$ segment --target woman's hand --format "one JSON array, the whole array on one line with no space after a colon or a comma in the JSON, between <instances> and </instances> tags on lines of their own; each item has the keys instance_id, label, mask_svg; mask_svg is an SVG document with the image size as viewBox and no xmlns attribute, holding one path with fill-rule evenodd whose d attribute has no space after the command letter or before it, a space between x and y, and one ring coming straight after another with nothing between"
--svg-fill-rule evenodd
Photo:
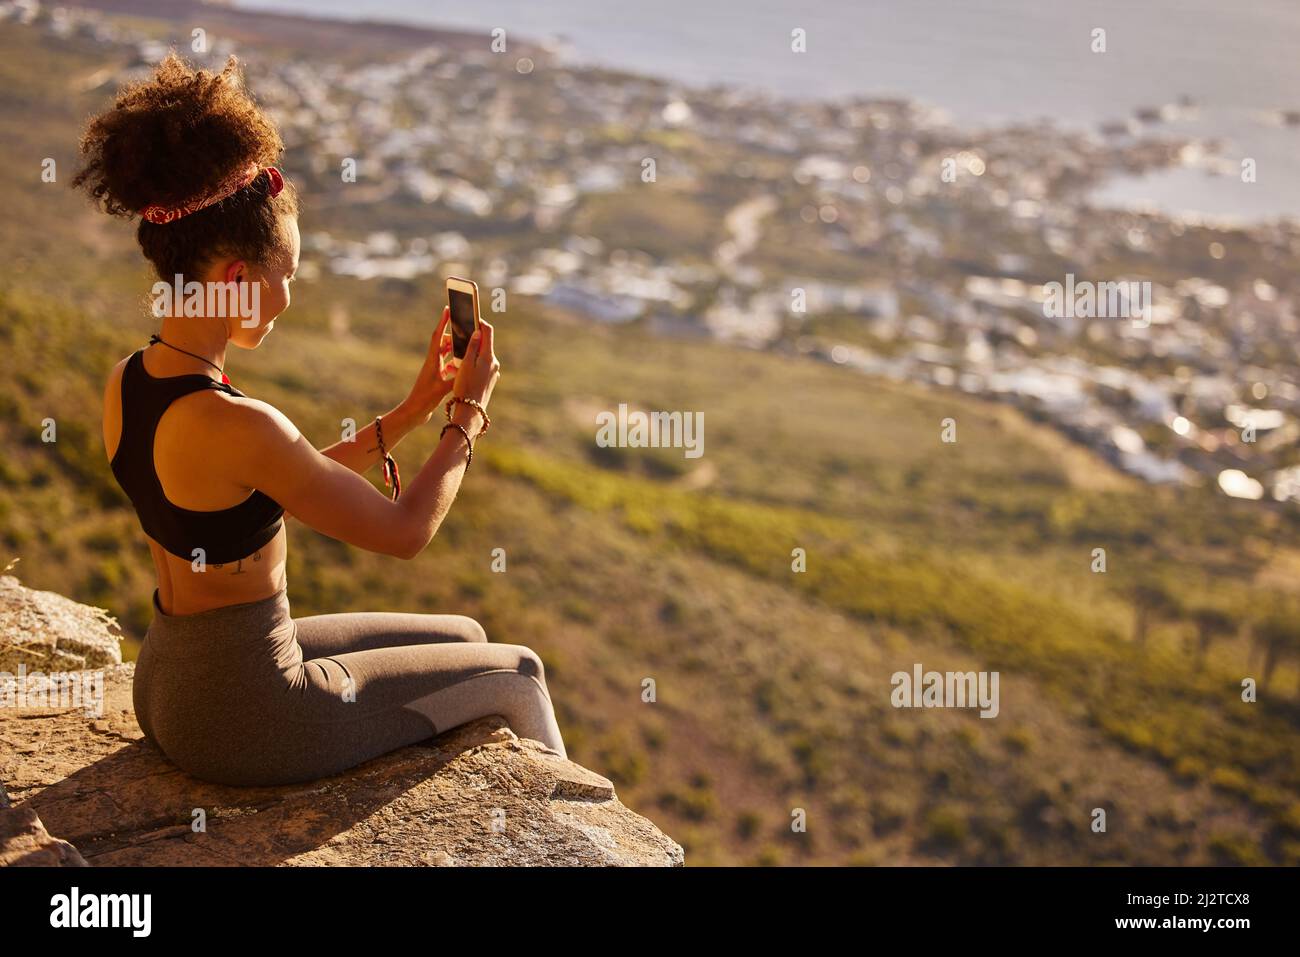
<instances>
[{"instance_id":1,"label":"woman's hand","mask_svg":"<svg viewBox=\"0 0 1300 957\"><path fill-rule=\"evenodd\" d=\"M443 379L440 374L439 349L443 334L450 320L449 307L444 307L444 311L431 340L426 358L405 403L414 413L427 421L453 387L455 381Z\"/></svg>"},{"instance_id":2,"label":"woman's hand","mask_svg":"<svg viewBox=\"0 0 1300 957\"><path fill-rule=\"evenodd\" d=\"M480 319L452 384L454 396L476 400L486 409L500 374L500 364L494 353L492 324ZM467 427L474 421L476 429L482 429L482 416L470 406L463 403L456 403L452 419Z\"/></svg>"}]
</instances>

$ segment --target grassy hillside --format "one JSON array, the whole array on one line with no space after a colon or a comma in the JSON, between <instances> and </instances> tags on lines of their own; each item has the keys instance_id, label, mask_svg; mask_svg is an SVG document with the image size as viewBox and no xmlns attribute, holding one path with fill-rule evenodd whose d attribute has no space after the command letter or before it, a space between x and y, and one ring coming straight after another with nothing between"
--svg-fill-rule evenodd
<instances>
[{"instance_id":1,"label":"grassy hillside","mask_svg":"<svg viewBox=\"0 0 1300 957\"><path fill-rule=\"evenodd\" d=\"M1248 638L1250 623L1290 612L1300 541L1295 515L1210 494L1147 488L1008 407L876 381L813 362L589 324L516 297L497 322L504 374L493 405L494 424L450 518L426 554L409 563L361 552L290 521L290 595L296 614L374 609L465 612L481 619L493 640L529 644L543 656L572 758L613 778L623 799L685 845L690 863L1300 863L1300 703L1295 662L1284 653L1253 705L1240 701L1241 678L1262 678L1263 657ZM97 214L68 189L78 122L106 93L78 93L79 81L105 65L101 51L64 42L37 49L0 26L0 197L9 212L0 226L0 346L6 361L0 385L0 541L25 583L109 608L137 638L148 625L152 567L135 518L106 465L100 437L101 395L107 370L156 328L140 304L149 282L128 226ZM336 440L345 416L362 421L397 401L420 363L440 294L437 282L364 282L327 278L296 283L294 305L259 351L235 356L231 376L242 390L276 404L322 447ZM690 461L677 450L607 450L594 446L595 412L619 405L704 412L706 455ZM890 675L919 661L929 670L1000 670L1001 714L992 721L958 710L894 710ZM403 442L396 455L411 475L437 440L436 426ZM1212 608L1228 617L1202 653L1195 614ZM60 184L39 182L42 158L58 159ZM1094 807L1108 809L1108 833L1089 831ZM958 442L940 442L940 420L957 419ZM1091 572L1092 549L1107 549L1107 573ZM1135 616L1149 605L1147 637L1136 641ZM807 572L791 572L792 549L806 549ZM57 442L40 441L43 419L57 421ZM807 811L808 833L791 833L795 810ZM507 571L490 570L494 548L506 549ZM307 196L303 229L321 228ZM675 215L668 208L634 211L640 219ZM648 677L658 700L641 700Z\"/></svg>"}]
</instances>

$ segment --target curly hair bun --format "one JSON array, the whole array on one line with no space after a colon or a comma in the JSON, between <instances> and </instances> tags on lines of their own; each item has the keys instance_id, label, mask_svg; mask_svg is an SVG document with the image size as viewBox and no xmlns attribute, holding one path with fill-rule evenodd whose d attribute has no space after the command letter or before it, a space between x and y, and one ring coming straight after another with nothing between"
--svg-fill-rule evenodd
<instances>
[{"instance_id":1,"label":"curly hair bun","mask_svg":"<svg viewBox=\"0 0 1300 957\"><path fill-rule=\"evenodd\" d=\"M90 119L79 143L87 164L73 181L73 186L83 188L110 214L132 216L150 204L173 206L210 193L235 172L251 164L274 165L284 148L279 132L246 91L237 59L232 54L221 73L193 69L172 51L160 62L151 78L124 86L110 109Z\"/></svg>"}]
</instances>

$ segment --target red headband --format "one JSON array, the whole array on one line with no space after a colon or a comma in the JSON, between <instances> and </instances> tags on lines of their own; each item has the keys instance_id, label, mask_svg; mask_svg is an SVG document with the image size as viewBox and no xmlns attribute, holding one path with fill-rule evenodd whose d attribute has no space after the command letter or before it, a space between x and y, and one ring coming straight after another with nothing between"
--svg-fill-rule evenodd
<instances>
[{"instance_id":1,"label":"red headband","mask_svg":"<svg viewBox=\"0 0 1300 957\"><path fill-rule=\"evenodd\" d=\"M248 185L265 169L270 181L269 197L276 197L284 187L284 181L282 174L276 167L270 166L262 168L255 163L233 175L210 194L190 201L178 207L168 207L152 204L144 208L141 212L143 219L155 224L164 224L169 223L221 201Z\"/></svg>"}]
</instances>

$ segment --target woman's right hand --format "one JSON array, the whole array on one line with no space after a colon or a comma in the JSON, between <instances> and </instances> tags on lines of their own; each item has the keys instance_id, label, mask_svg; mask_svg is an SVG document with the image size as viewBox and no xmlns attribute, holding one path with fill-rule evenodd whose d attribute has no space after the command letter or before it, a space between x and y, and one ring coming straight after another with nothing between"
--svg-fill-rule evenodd
<instances>
[{"instance_id":1,"label":"woman's right hand","mask_svg":"<svg viewBox=\"0 0 1300 957\"><path fill-rule=\"evenodd\" d=\"M476 400L486 409L500 374L500 364L495 355L493 347L493 326L480 318L478 327L472 336L455 378L452 391L454 396ZM453 421L460 420L460 424L468 426L467 419L475 422L480 432L483 424L481 414L464 403L457 403L453 413Z\"/></svg>"}]
</instances>

